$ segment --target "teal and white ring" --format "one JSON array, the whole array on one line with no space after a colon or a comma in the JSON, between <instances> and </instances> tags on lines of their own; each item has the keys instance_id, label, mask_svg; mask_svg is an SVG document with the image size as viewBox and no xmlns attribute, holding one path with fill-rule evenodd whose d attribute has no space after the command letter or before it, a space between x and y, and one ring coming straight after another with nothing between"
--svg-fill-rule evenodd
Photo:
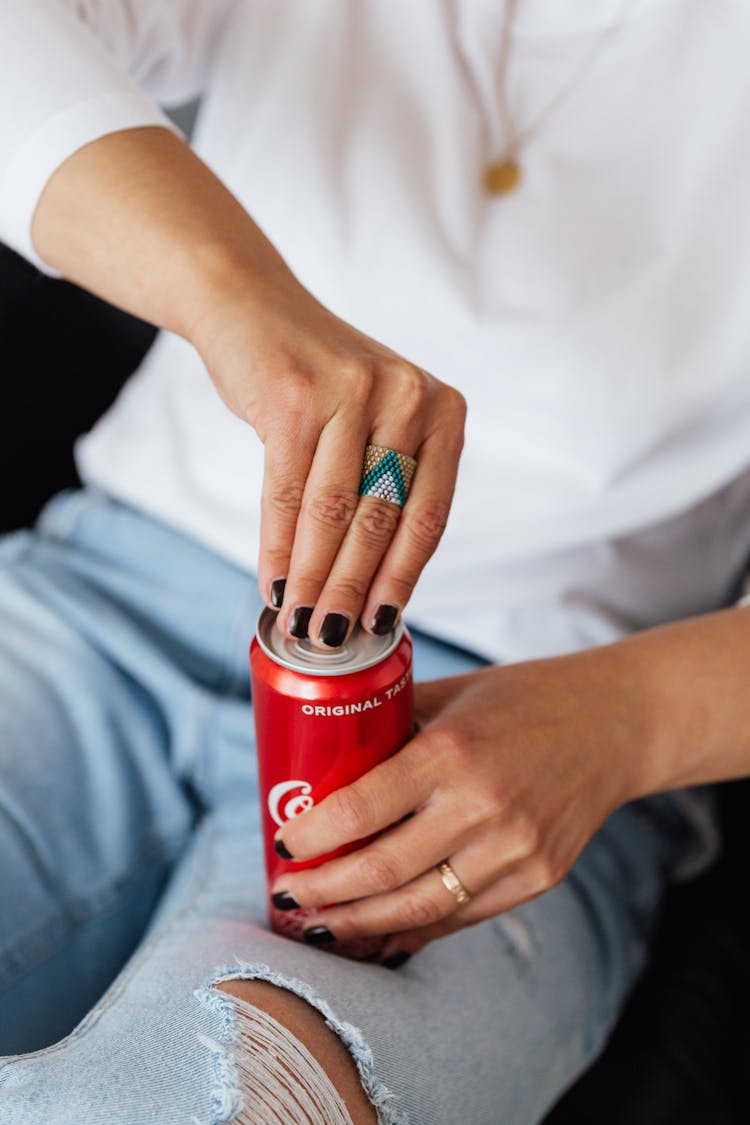
<instances>
[{"instance_id":1,"label":"teal and white ring","mask_svg":"<svg viewBox=\"0 0 750 1125\"><path fill-rule=\"evenodd\" d=\"M417 463L415 459L407 455L382 446L368 444L365 450L361 482L359 490L360 495L374 497L403 507L412 482Z\"/></svg>"}]
</instances>

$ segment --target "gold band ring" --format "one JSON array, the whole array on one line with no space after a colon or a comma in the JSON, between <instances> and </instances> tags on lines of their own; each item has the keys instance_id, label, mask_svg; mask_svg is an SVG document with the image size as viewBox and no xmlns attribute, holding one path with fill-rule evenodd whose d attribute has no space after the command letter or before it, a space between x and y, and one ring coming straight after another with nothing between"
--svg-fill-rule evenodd
<instances>
[{"instance_id":1,"label":"gold band ring","mask_svg":"<svg viewBox=\"0 0 750 1125\"><path fill-rule=\"evenodd\" d=\"M444 885L454 896L459 904L464 904L469 902L472 896L466 889L448 862L444 861L436 867Z\"/></svg>"}]
</instances>

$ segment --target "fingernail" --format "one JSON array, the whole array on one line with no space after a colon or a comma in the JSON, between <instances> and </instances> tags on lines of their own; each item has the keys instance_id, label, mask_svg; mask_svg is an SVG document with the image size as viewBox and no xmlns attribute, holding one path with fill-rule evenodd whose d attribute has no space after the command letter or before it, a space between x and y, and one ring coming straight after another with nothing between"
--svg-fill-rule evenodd
<instances>
[{"instance_id":1,"label":"fingernail","mask_svg":"<svg viewBox=\"0 0 750 1125\"><path fill-rule=\"evenodd\" d=\"M343 642L346 636L349 625L349 618L345 615L337 613L328 613L324 619L319 634L319 640L328 647L339 647Z\"/></svg>"},{"instance_id":2,"label":"fingernail","mask_svg":"<svg viewBox=\"0 0 750 1125\"><path fill-rule=\"evenodd\" d=\"M278 609L282 606L284 595L286 580L282 578L278 578L271 583L271 603L274 608Z\"/></svg>"},{"instance_id":3,"label":"fingernail","mask_svg":"<svg viewBox=\"0 0 750 1125\"><path fill-rule=\"evenodd\" d=\"M295 608L289 618L289 631L295 638L304 639L308 636L308 629L311 616L314 608L310 606L301 606Z\"/></svg>"},{"instance_id":4,"label":"fingernail","mask_svg":"<svg viewBox=\"0 0 750 1125\"><path fill-rule=\"evenodd\" d=\"M382 960L381 965L390 969L397 969L408 961L412 955L410 952L404 951L398 951Z\"/></svg>"},{"instance_id":5,"label":"fingernail","mask_svg":"<svg viewBox=\"0 0 750 1125\"><path fill-rule=\"evenodd\" d=\"M276 851L277 855L286 860L293 860L293 856L286 847L282 839L279 838L274 841L274 850Z\"/></svg>"},{"instance_id":6,"label":"fingernail","mask_svg":"<svg viewBox=\"0 0 750 1125\"><path fill-rule=\"evenodd\" d=\"M303 939L309 944L316 945L320 945L332 942L336 940L332 932L326 926L315 926L303 931Z\"/></svg>"},{"instance_id":7,"label":"fingernail","mask_svg":"<svg viewBox=\"0 0 750 1125\"><path fill-rule=\"evenodd\" d=\"M284 911L299 909L299 905L290 892L286 891L281 891L272 895L271 901L277 909Z\"/></svg>"},{"instance_id":8,"label":"fingernail","mask_svg":"<svg viewBox=\"0 0 750 1125\"><path fill-rule=\"evenodd\" d=\"M398 614L398 606L390 604L382 604L377 608L372 621L372 632L377 635L381 636L391 631L395 624Z\"/></svg>"}]
</instances>

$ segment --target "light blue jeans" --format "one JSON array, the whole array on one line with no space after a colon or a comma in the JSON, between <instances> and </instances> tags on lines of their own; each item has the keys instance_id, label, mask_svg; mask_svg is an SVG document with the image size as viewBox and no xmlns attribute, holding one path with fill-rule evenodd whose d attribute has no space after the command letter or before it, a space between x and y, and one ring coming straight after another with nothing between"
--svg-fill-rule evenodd
<instances>
[{"instance_id":1,"label":"light blue jeans","mask_svg":"<svg viewBox=\"0 0 750 1125\"><path fill-rule=\"evenodd\" d=\"M211 984L230 976L262 977L297 992L322 1011L354 1056L366 1091L387 1125L533 1125L600 1048L644 960L663 888L685 845L687 830L670 797L655 797L621 809L601 828L563 884L528 905L430 945L398 970L349 961L275 935L267 928L247 655L260 603L253 579L188 538L94 491L61 494L47 507L35 530L0 539L0 1051L0 1119L3 1125L212 1125L231 1121L239 1109L236 1008ZM431 678L479 666L480 660L428 638L416 637L417 678Z\"/></svg>"}]
</instances>

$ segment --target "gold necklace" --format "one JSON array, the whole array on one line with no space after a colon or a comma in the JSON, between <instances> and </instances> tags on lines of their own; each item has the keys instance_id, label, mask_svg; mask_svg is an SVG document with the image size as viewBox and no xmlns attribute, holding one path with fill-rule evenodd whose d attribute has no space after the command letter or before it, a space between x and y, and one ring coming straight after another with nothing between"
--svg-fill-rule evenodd
<instances>
[{"instance_id":1,"label":"gold necklace","mask_svg":"<svg viewBox=\"0 0 750 1125\"><path fill-rule=\"evenodd\" d=\"M505 142L502 154L484 168L483 189L490 195L505 195L516 189L521 183L522 171L519 159L520 149L538 134L548 121L571 97L588 75L600 54L616 37L624 25L635 0L623 0L617 18L605 27L569 77L535 116L522 127L514 128L507 97L507 74L513 28L515 23L519 0L507 0L505 19L503 25L498 64L498 108Z\"/></svg>"}]
</instances>

